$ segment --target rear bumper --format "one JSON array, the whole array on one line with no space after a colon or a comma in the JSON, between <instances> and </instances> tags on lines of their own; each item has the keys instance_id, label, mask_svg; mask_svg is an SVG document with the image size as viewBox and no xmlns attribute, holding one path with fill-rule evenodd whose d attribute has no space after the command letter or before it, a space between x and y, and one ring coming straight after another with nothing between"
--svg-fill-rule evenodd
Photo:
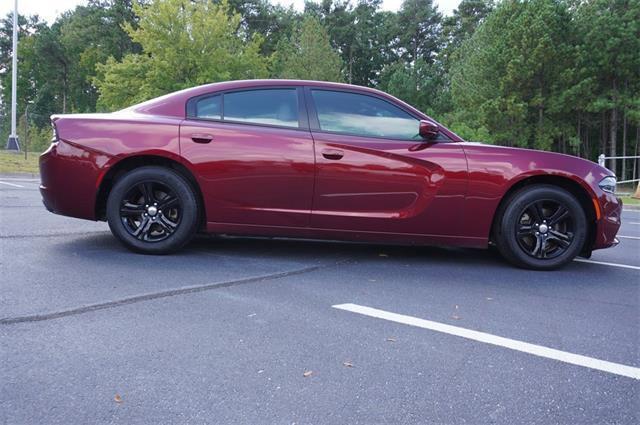
<instances>
[{"instance_id":1,"label":"rear bumper","mask_svg":"<svg viewBox=\"0 0 640 425\"><path fill-rule=\"evenodd\" d=\"M621 225L622 201L614 195L603 192L600 196L597 201L600 207L600 218L597 222L596 228L596 232L593 249L599 249L611 247L618 244L616 237L618 231Z\"/></svg>"},{"instance_id":2,"label":"rear bumper","mask_svg":"<svg viewBox=\"0 0 640 425\"><path fill-rule=\"evenodd\" d=\"M42 154L39 159L41 180L40 190L44 206L51 212L62 215L86 219L95 220L95 199L99 181L102 171L99 165L107 163L108 157L94 153L63 141L59 141L52 144L49 149Z\"/></svg>"}]
</instances>

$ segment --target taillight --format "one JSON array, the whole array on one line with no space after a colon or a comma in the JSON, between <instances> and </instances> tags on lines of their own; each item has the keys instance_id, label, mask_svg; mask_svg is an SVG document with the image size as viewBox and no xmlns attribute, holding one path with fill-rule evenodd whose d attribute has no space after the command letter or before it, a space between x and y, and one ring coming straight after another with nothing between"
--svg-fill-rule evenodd
<instances>
[{"instance_id":1,"label":"taillight","mask_svg":"<svg viewBox=\"0 0 640 425\"><path fill-rule=\"evenodd\" d=\"M58 135L56 126L54 121L51 122L52 130L52 143L54 143L58 141Z\"/></svg>"}]
</instances>

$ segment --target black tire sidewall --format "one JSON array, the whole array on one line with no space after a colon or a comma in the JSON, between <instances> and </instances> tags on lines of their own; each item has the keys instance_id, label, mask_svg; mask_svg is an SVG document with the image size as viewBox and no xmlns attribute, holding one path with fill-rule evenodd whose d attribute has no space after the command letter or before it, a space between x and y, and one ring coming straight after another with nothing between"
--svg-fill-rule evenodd
<instances>
[{"instance_id":1,"label":"black tire sidewall","mask_svg":"<svg viewBox=\"0 0 640 425\"><path fill-rule=\"evenodd\" d=\"M574 259L583 249L588 234L586 216L583 208L575 197L570 193L558 187L549 185L537 185L522 189L509 199L503 211L499 226L498 247L503 256L511 262L521 267L538 270L552 270L561 267ZM574 237L573 241L567 250L557 257L549 259L537 259L524 252L518 243L515 232L516 223L525 207L530 203L542 200L548 200L560 203L568 209L574 222Z\"/></svg>"},{"instance_id":2,"label":"black tire sidewall","mask_svg":"<svg viewBox=\"0 0 640 425\"><path fill-rule=\"evenodd\" d=\"M197 199L190 184L184 178L174 171L168 168L153 166L148 166L136 169L127 173L116 181L108 197L106 212L108 224L114 236L118 239L128 248L136 252L147 254L166 254L178 250L192 239L197 229L198 221L198 206ZM120 204L123 198L132 187L146 181L154 181L159 182L172 189L178 198L182 208L182 215L178 227L174 233L164 240L156 242L149 242L138 240L126 230L120 216Z\"/></svg>"}]
</instances>

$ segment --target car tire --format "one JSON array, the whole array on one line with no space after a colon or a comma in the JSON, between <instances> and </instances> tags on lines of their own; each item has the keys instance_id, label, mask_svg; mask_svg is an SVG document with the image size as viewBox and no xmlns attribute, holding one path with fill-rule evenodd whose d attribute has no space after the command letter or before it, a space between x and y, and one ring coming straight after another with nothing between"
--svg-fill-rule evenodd
<instances>
[{"instance_id":1,"label":"car tire","mask_svg":"<svg viewBox=\"0 0 640 425\"><path fill-rule=\"evenodd\" d=\"M550 185L536 185L526 187L515 193L503 203L496 226L496 241L498 249L504 258L519 267L536 270L552 270L562 267L574 259L582 250L586 240L588 231L585 211L576 198L564 189Z\"/></svg>"},{"instance_id":2,"label":"car tire","mask_svg":"<svg viewBox=\"0 0 640 425\"><path fill-rule=\"evenodd\" d=\"M178 173L168 168L156 166L145 166L130 171L116 181L108 197L106 211L107 221L114 236L128 248L136 252L147 254L165 254L174 252L189 242L195 235L199 222L198 200L190 183Z\"/></svg>"}]
</instances>

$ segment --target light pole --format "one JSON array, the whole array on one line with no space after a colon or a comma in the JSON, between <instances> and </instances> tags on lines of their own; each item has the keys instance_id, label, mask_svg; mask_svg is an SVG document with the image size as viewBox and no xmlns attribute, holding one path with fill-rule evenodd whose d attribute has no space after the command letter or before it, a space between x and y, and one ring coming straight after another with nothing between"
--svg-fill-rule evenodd
<instances>
[{"instance_id":1,"label":"light pole","mask_svg":"<svg viewBox=\"0 0 640 425\"><path fill-rule=\"evenodd\" d=\"M29 136L28 138L29 130L29 107L35 102L31 101L28 101L26 106L25 109L25 120L24 139L25 137L24 144L24 159L27 160L28 144Z\"/></svg>"},{"instance_id":2,"label":"light pole","mask_svg":"<svg viewBox=\"0 0 640 425\"><path fill-rule=\"evenodd\" d=\"M13 23L12 48L12 84L11 107L11 133L9 136L6 147L7 150L14 150L19 152L20 148L18 136L16 130L17 98L17 62L18 14L17 12L18 8L18 0L14 0Z\"/></svg>"}]
</instances>

